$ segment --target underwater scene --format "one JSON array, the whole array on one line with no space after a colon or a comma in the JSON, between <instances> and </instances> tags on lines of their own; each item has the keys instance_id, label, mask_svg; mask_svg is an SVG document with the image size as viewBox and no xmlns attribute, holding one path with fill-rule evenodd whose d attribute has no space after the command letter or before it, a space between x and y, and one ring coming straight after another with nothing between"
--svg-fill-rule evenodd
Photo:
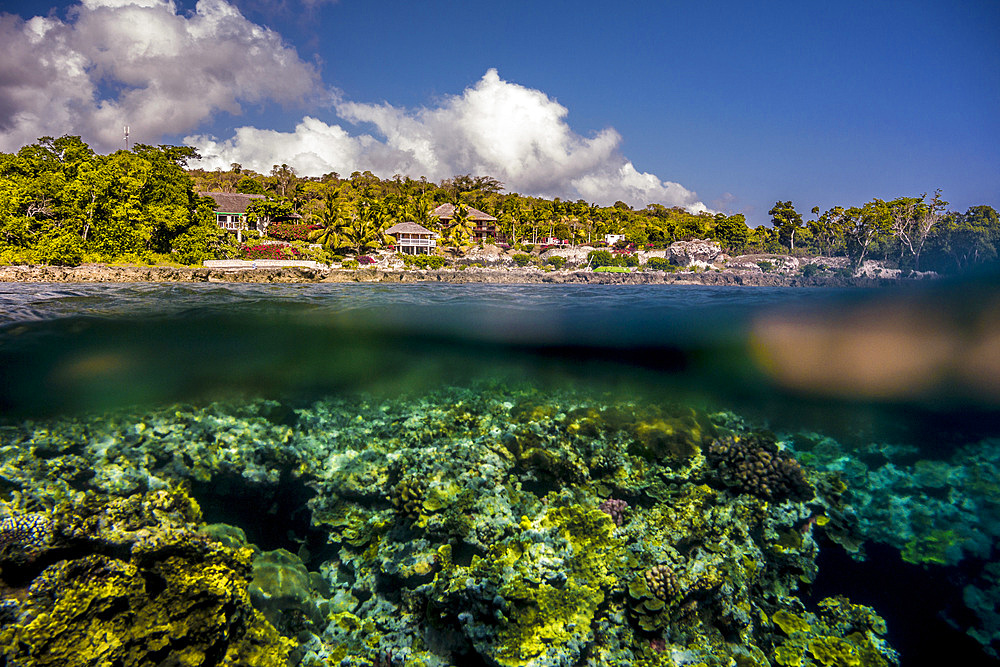
<instances>
[{"instance_id":1,"label":"underwater scene","mask_svg":"<svg viewBox=\"0 0 1000 667\"><path fill-rule=\"evenodd\" d=\"M473 285L0 284L0 665L12 667L81 665L217 665L376 667L772 666L1000 665L1000 280L991 276L878 290L587 285Z\"/></svg>"}]
</instances>

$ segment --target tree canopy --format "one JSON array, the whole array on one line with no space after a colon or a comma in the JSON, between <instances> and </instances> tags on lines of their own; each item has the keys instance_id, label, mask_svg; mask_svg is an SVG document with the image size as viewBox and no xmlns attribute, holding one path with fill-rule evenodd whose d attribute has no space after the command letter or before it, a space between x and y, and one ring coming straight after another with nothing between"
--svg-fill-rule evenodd
<instances>
[{"instance_id":1,"label":"tree canopy","mask_svg":"<svg viewBox=\"0 0 1000 667\"><path fill-rule=\"evenodd\" d=\"M12 154L0 154L0 262L77 263L81 261L173 261L187 263L240 253L233 237L215 225L212 200L198 196L199 191L265 195L247 210L251 222L300 216L303 252L310 240L329 252L367 252L389 242L383 232L396 222L413 221L441 232L443 245L462 247L471 243L474 225L467 215L472 207L497 218L498 234L511 244L531 244L549 236L577 243L599 243L609 234L622 235L624 243L638 248L663 247L677 240L714 239L730 254L765 253L848 256L856 265L869 257L890 261L905 269L955 271L998 260L1000 221L994 208L976 205L964 213L948 211L940 193L835 207L823 212L816 206L806 221L791 201L777 201L769 212L773 226L749 227L743 214L695 213L654 203L637 210L620 201L611 206L506 193L502 183L491 176L464 174L438 183L397 174L384 180L365 170L345 178L335 171L316 177L301 177L288 164L274 165L266 175L233 163L228 170L189 169L186 164L199 156L191 147L137 145L131 150L99 156L77 136L44 137ZM457 215L445 225L430 214L441 203L455 203Z\"/></svg>"}]
</instances>

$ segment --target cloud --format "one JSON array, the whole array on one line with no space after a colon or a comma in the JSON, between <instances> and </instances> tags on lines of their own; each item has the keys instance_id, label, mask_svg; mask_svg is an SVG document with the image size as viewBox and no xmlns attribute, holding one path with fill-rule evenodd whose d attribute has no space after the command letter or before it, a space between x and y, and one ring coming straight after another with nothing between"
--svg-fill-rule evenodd
<instances>
[{"instance_id":1,"label":"cloud","mask_svg":"<svg viewBox=\"0 0 1000 667\"><path fill-rule=\"evenodd\" d=\"M438 180L466 173L496 177L510 190L532 195L578 199L607 204L620 200L640 208L651 202L685 207L693 211L708 210L693 191L649 173L640 172L618 151L622 139L614 129L605 129L588 138L575 133L566 121L568 110L542 92L505 81L491 68L480 81L460 95L444 98L435 108L403 109L386 103L378 105L339 100L334 107L342 120L372 129L370 133L349 134L343 127L306 116L291 133L243 127L231 138L223 141L204 135L186 137L185 142L199 146L205 168L226 167L233 161L263 173L276 163L287 163L303 174L317 175L334 170L342 174L367 170L383 177L398 173Z\"/></svg>"},{"instance_id":2,"label":"cloud","mask_svg":"<svg viewBox=\"0 0 1000 667\"><path fill-rule=\"evenodd\" d=\"M65 21L51 16L26 19L10 14L0 14L0 60L5 64L0 72L0 150L14 150L44 135L78 134L100 151L121 147L121 127L127 123L141 140L195 130L218 111L239 114L243 103L259 103L269 100L294 101L304 99L318 81L318 76L277 33L248 21L235 7L224 0L199 0L193 13L181 14L171 0L85 0L69 10Z\"/></svg>"}]
</instances>

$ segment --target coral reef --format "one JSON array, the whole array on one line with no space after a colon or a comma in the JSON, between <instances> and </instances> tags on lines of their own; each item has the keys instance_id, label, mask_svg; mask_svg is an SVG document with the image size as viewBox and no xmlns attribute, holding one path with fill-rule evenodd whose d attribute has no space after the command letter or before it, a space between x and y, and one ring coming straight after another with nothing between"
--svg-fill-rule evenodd
<instances>
[{"instance_id":1,"label":"coral reef","mask_svg":"<svg viewBox=\"0 0 1000 667\"><path fill-rule=\"evenodd\" d=\"M769 500L807 500L812 497L813 491L797 461L787 453L779 450L772 434L756 432L746 436L733 435L713 441L708 450L706 457L720 480L727 486Z\"/></svg>"},{"instance_id":2,"label":"coral reef","mask_svg":"<svg viewBox=\"0 0 1000 667\"><path fill-rule=\"evenodd\" d=\"M849 523L837 472L812 472L768 435L740 426L730 415L566 391L550 392L485 383L409 398L342 396L294 405L258 400L14 425L0 427L0 476L4 480L0 524L1 636L9 665L90 663L155 664L170 655L188 663L443 667L458 664L557 666L839 664L894 665L897 661L875 613L840 599L810 610L795 596L815 576L818 547L812 531Z\"/></svg>"},{"instance_id":3,"label":"coral reef","mask_svg":"<svg viewBox=\"0 0 1000 667\"><path fill-rule=\"evenodd\" d=\"M33 554L28 566L17 556L22 544L8 544L0 561L0 575L6 588L19 591L0 628L0 653L8 665L56 666L99 664L157 665L169 656L173 664L282 665L293 644L280 636L252 605L247 591L251 550L226 548L193 530L201 515L195 503L183 490L177 488L111 499L89 494L80 505L59 504L45 520L53 524L52 533L44 544L24 544Z\"/></svg>"},{"instance_id":4,"label":"coral reef","mask_svg":"<svg viewBox=\"0 0 1000 667\"><path fill-rule=\"evenodd\" d=\"M619 499L608 499L601 502L598 508L609 515L616 526L621 527L625 521L625 516L629 506L626 501Z\"/></svg>"},{"instance_id":5,"label":"coral reef","mask_svg":"<svg viewBox=\"0 0 1000 667\"><path fill-rule=\"evenodd\" d=\"M1000 541L1000 440L986 439L944 451L939 459L926 458L930 453L915 446L881 442L863 442L846 445L820 434L808 432L788 434L783 440L805 466L842 479L843 493L829 513L830 524L823 528L828 537L863 556L862 538L897 548L904 561L927 568L942 568L935 577L950 577L961 583L966 608L950 612L951 622L969 632L992 656L1000 655L1000 619L995 609L999 594L996 544Z\"/></svg>"}]
</instances>

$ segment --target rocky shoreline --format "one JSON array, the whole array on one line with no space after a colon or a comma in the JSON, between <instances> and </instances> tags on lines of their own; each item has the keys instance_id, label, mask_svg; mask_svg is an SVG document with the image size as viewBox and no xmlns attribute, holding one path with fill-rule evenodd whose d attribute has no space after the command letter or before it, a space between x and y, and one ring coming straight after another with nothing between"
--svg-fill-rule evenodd
<instances>
[{"instance_id":1,"label":"rocky shoreline","mask_svg":"<svg viewBox=\"0 0 1000 667\"><path fill-rule=\"evenodd\" d=\"M0 282L68 283L85 282L127 283L132 282L291 283L405 283L428 282L461 284L474 283L513 284L626 284L793 287L874 287L894 285L908 280L897 278L850 277L839 275L786 275L775 273L723 270L665 272L661 271L640 271L627 273L595 272L588 270L564 271L547 271L536 268L487 268L471 267L466 269L412 270L371 268L351 269L316 269L301 267L264 268L233 270L212 269L201 267L174 267L88 264L74 267L42 265L0 266Z\"/></svg>"}]
</instances>

